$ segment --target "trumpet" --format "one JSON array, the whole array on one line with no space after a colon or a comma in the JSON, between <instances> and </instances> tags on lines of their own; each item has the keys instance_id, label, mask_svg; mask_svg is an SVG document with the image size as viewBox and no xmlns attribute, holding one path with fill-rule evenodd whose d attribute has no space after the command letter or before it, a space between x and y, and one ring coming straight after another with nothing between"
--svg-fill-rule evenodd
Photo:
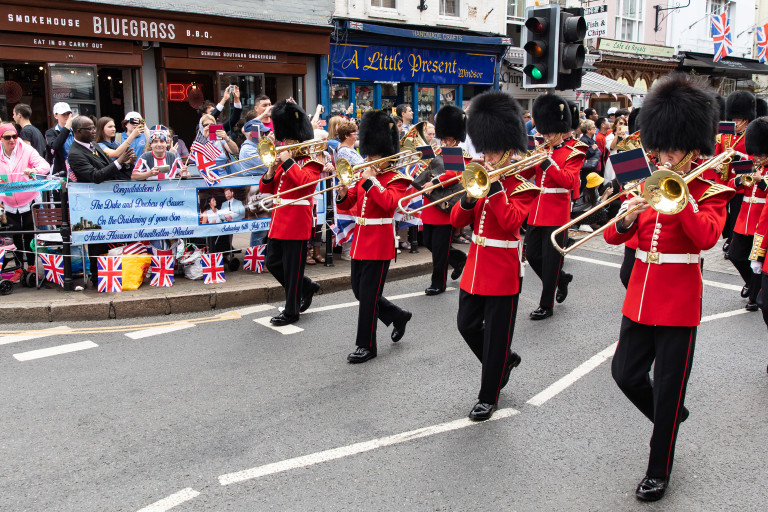
<instances>
[{"instance_id":1,"label":"trumpet","mask_svg":"<svg viewBox=\"0 0 768 512\"><path fill-rule=\"evenodd\" d=\"M762 172L762 170L766 163L768 163L768 158L765 158L754 162L754 166L757 171L753 173L746 174L741 176L741 182L744 186L748 188L752 187L755 183L761 179L766 179L762 176L757 175Z\"/></svg>"},{"instance_id":2,"label":"trumpet","mask_svg":"<svg viewBox=\"0 0 768 512\"><path fill-rule=\"evenodd\" d=\"M560 247L556 239L557 235L577 224L587 217L623 195L627 194L645 184L642 195L652 209L666 215L672 215L682 212L689 200L689 193L688 184L707 170L714 168L731 159L735 150L730 148L722 153L704 162L695 169L682 176L668 169L657 169L651 176L634 184L592 208L567 224L554 231L551 236L551 241L553 245L561 254L566 255L620 221L643 206L642 204L636 206L619 215L595 231L586 236L567 248Z\"/></svg>"},{"instance_id":3,"label":"trumpet","mask_svg":"<svg viewBox=\"0 0 768 512\"><path fill-rule=\"evenodd\" d=\"M262 161L267 167L271 167L275 162L277 158L277 154L283 151L291 151L294 156L306 156L324 151L328 144L326 139L314 139L298 143L276 147L272 140L267 137L264 137L259 140L258 147L258 152Z\"/></svg>"},{"instance_id":4,"label":"trumpet","mask_svg":"<svg viewBox=\"0 0 768 512\"><path fill-rule=\"evenodd\" d=\"M451 198L463 193L475 199L479 199L487 195L495 178L507 178L536 166L548 158L549 154L545 151L535 151L530 156L506 166L489 172L479 164L473 163L468 163L462 174L449 179L439 184L428 187L402 198L398 202L398 210L406 214L412 214L432 206L442 203ZM406 210L404 204L413 198L440 187L449 185L457 181L460 182L464 190L458 191L443 198L438 202L433 202L413 210Z\"/></svg>"},{"instance_id":5,"label":"trumpet","mask_svg":"<svg viewBox=\"0 0 768 512\"><path fill-rule=\"evenodd\" d=\"M267 197L260 201L261 207L268 211L309 199L310 197L343 187L348 187L357 182L360 178L357 174L368 167L383 163L392 163L393 165L376 170L377 175L392 171L404 166L413 164L421 159L421 153L413 151L403 151L393 155L353 166L346 159L339 159L336 165L336 176L341 183L283 203L280 196L315 184L333 178L333 176L326 177ZM265 204L271 200L271 207Z\"/></svg>"}]
</instances>

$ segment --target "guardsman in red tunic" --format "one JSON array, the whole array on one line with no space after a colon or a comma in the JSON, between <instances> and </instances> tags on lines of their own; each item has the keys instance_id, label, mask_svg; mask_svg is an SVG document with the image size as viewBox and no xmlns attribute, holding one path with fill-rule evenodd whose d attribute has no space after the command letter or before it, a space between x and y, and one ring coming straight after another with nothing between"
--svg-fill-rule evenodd
<instances>
[{"instance_id":1,"label":"guardsman in red tunic","mask_svg":"<svg viewBox=\"0 0 768 512\"><path fill-rule=\"evenodd\" d=\"M738 175L731 179L728 186L735 189L743 198L743 203L741 207L733 229L733 234L728 253L729 259L738 271L745 283L740 295L749 300L745 308L749 311L758 311L757 297L761 287L761 276L753 273L750 264L749 256L753 247L754 235L760 218L766 202L766 185L762 178L764 174L763 168L765 160L758 158L757 166L754 173L749 175ZM746 152L751 155L768 155L768 118L758 118L751 122L746 130L744 139Z\"/></svg>"},{"instance_id":2,"label":"guardsman in red tunic","mask_svg":"<svg viewBox=\"0 0 768 512\"><path fill-rule=\"evenodd\" d=\"M755 277L759 280L762 291L762 301L757 301L762 312L764 321L768 327L768 301L766 295L768 288L768 265L765 258L768 245L768 208L763 208L754 233L753 246L749 256L751 269ZM752 122L748 130L748 148L758 161L765 161L768 157L768 117L762 117ZM768 188L768 173L764 173L762 178L757 179L754 186L765 193ZM756 142L752 142L752 134L759 137ZM753 292L750 288L750 297Z\"/></svg>"},{"instance_id":3,"label":"guardsman in red tunic","mask_svg":"<svg viewBox=\"0 0 768 512\"><path fill-rule=\"evenodd\" d=\"M745 131L748 125L756 116L756 103L754 95L746 91L737 91L730 94L725 101L725 117L727 121L733 121L736 125L736 135L718 134L715 149L715 156L719 154L732 147L736 152L733 157L734 160L744 159L748 158L745 143ZM738 190L728 205L728 216L722 237L726 240L723 246L723 251L727 253L733 238L733 229L743 202L742 192ZM702 177L713 182L727 186L730 180L734 178L735 174L729 165L722 168L705 171Z\"/></svg>"},{"instance_id":4,"label":"guardsman in red tunic","mask_svg":"<svg viewBox=\"0 0 768 512\"><path fill-rule=\"evenodd\" d=\"M309 308L313 296L320 288L319 284L304 276L307 246L314 225L311 201L303 200L273 210L269 231L265 264L270 272L285 289L286 301L284 310L269 321L274 325L287 325L298 321L300 313ZM293 159L290 151L283 151L278 156L275 163L261 179L258 190L263 193L277 194L318 179L324 167L323 163L309 156ZM275 138L286 145L313 139L314 133L307 116L298 104L283 100L275 104L272 111ZM280 196L274 200L276 204L305 196L313 192L315 184Z\"/></svg>"},{"instance_id":5,"label":"guardsman in red tunic","mask_svg":"<svg viewBox=\"0 0 768 512\"><path fill-rule=\"evenodd\" d=\"M382 294L388 270L396 251L393 218L400 199L405 196L411 181L410 177L396 170L380 173L376 170L390 167L393 163L383 163L365 169L356 183L348 189L344 187L339 189L336 200L341 209L350 209L357 204L358 209L351 250L351 281L353 292L359 303L356 343L357 349L346 358L351 363L362 363L377 356L376 330L378 317L386 326L393 325L391 336L392 342L398 342L404 335L407 322L411 319L412 313L402 309L385 298ZM399 150L399 139L396 123L385 111L371 111L364 114L359 128L360 150L371 161L396 154Z\"/></svg>"},{"instance_id":6,"label":"guardsman in red tunic","mask_svg":"<svg viewBox=\"0 0 768 512\"><path fill-rule=\"evenodd\" d=\"M462 251L452 247L452 234L453 228L450 222L450 210L444 210L437 206L433 206L422 210L423 233L424 245L431 251L433 267L430 286L424 290L426 295L436 295L445 292L449 264L453 268L451 279L459 279L466 263L466 254ZM437 114L435 121L435 132L443 147L455 147L466 139L466 115L462 109L451 105L441 107ZM437 185L455 177L460 173L448 170L433 178L427 186ZM430 163L442 166L441 154ZM464 152L465 164L471 162L472 156ZM431 204L430 199L425 195L423 201L424 205ZM454 179L448 186L459 183Z\"/></svg>"},{"instance_id":7,"label":"guardsman in red tunic","mask_svg":"<svg viewBox=\"0 0 768 512\"><path fill-rule=\"evenodd\" d=\"M623 204L621 213L637 206L641 207L604 232L606 241L617 246L637 235L638 248L622 311L623 315L619 340L612 364L612 375L621 390L645 416L653 422L649 461L646 474L636 489L637 499L652 502L662 498L668 484L679 425L689 414L684 406L686 387L692 364L697 328L701 319L702 278L700 266L701 252L717 244L726 218L725 206L734 193L732 189L697 177L688 184L689 201L682 211L675 215L662 214L651 208L642 196L634 197ZM692 157L713 153L718 119L717 102L713 91L696 85L681 74L673 74L656 83L645 99L640 117L644 147L659 153L659 162L679 174L689 173ZM654 365L653 382L648 374Z\"/></svg>"},{"instance_id":8,"label":"guardsman in red tunic","mask_svg":"<svg viewBox=\"0 0 768 512\"><path fill-rule=\"evenodd\" d=\"M542 281L542 290L538 308L529 315L532 320L540 320L552 316L555 300L561 304L568 295L568 285L574 277L562 271L563 255L553 247L550 237L556 229L570 221L572 195L577 194L580 184L580 173L586 153L567 140L570 136L572 118L568 103L557 94L542 94L534 101L533 112L537 130L543 135L551 153L549 158L537 167L520 174L527 179L535 178L534 184L543 189L528 217L528 228L525 238L525 255L532 268ZM567 237L567 231L563 231L559 244L564 248Z\"/></svg>"},{"instance_id":9,"label":"guardsman in red tunic","mask_svg":"<svg viewBox=\"0 0 768 512\"><path fill-rule=\"evenodd\" d=\"M509 380L511 371L522 359L510 349L514 330L522 273L522 255L520 228L539 192L539 188L516 176L494 181L485 197L476 200L466 195L451 211L451 223L455 228L473 224L473 234L466 267L461 280L457 321L459 331L467 344L482 364L481 384L477 402L469 414L470 420L479 421L490 419L497 406L499 393ZM512 153L527 149L527 137L520 106L507 92L486 92L474 98L468 113L468 131L476 149L484 153L488 170L512 163Z\"/></svg>"}]
</instances>

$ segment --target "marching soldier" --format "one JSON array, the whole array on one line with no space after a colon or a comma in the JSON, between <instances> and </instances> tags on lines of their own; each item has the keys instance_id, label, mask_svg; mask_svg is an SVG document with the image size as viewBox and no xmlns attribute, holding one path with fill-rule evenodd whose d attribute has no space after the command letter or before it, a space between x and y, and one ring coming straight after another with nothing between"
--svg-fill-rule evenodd
<instances>
[{"instance_id":1,"label":"marching soldier","mask_svg":"<svg viewBox=\"0 0 768 512\"><path fill-rule=\"evenodd\" d=\"M646 474L636 489L637 498L644 501L655 501L663 497L669 481L679 424L687 418L688 412L684 406L686 387L691 368L697 329L701 318L702 277L700 267L700 252L715 246L726 219L725 204L734 195L733 189L696 177L688 184L689 200L680 213L667 215L653 210L642 196L633 197L622 205L622 213L635 207L640 207L603 233L607 242L618 246L637 234L638 248L622 311L623 315L619 340L612 364L612 375L621 390L645 416L653 422L649 459ZM644 102L640 118L644 146L656 152L664 166L681 175L690 172L692 158L713 153L717 121L717 103L712 91L703 89L680 74L673 74L654 85ZM655 370L652 383L649 374L652 364Z\"/></svg>"},{"instance_id":2,"label":"marching soldier","mask_svg":"<svg viewBox=\"0 0 768 512\"><path fill-rule=\"evenodd\" d=\"M768 288L768 267L765 263L766 250L768 246L768 208L763 208L755 230L752 250L749 256L751 269L762 290L763 300L757 301L762 312L764 321L768 327L768 302L765 295ZM760 162L768 161L768 118L762 116L751 123L747 130L747 149ZM768 178L764 173L761 177L756 177L754 186L765 195L768 184ZM753 290L752 289L754 281L750 285L750 303ZM762 171L764 163L758 163L758 167Z\"/></svg>"},{"instance_id":3,"label":"marching soldier","mask_svg":"<svg viewBox=\"0 0 768 512\"><path fill-rule=\"evenodd\" d=\"M508 382L512 370L522 359L510 349L514 328L522 275L520 228L539 193L539 188L515 175L493 182L486 196L478 200L467 195L451 210L451 222L454 227L462 227L473 222L473 231L466 269L461 280L457 322L459 331L467 344L482 364L481 385L477 402L469 414L470 420L479 421L490 419L497 406L499 392ZM477 150L485 154L487 169L501 168L512 163L514 151L524 151L528 144L520 106L509 94L501 92L487 92L473 99L468 115L467 129Z\"/></svg>"},{"instance_id":4,"label":"marching soldier","mask_svg":"<svg viewBox=\"0 0 768 512\"><path fill-rule=\"evenodd\" d=\"M542 189L528 218L528 228L525 238L525 251L526 257L534 271L542 279L542 290L538 308L529 315L532 320L540 320L552 316L555 299L560 304L567 298L569 283L574 279L572 275L562 271L563 257L553 246L550 239L552 233L570 220L572 194L577 194L580 184L580 171L585 160L584 144L578 141L566 141L570 136L572 118L568 103L557 94L542 94L534 101L533 112L537 130L542 134L551 153L551 157L536 167L520 174L526 179L535 178L535 184ZM558 243L564 248L568 233L564 230Z\"/></svg>"},{"instance_id":5,"label":"marching soldier","mask_svg":"<svg viewBox=\"0 0 768 512\"><path fill-rule=\"evenodd\" d=\"M764 166L768 157L768 118L758 118L749 124L744 134L745 150L749 155L762 155L756 164L756 168L753 174L735 176L730 181L728 186L735 189L737 194L741 194L743 201L733 228L733 232L728 254L731 262L738 271L745 283L740 295L749 300L745 308L749 311L758 311L757 297L761 287L761 275L752 273L749 257L753 246L754 236L766 202L766 184L762 179Z\"/></svg>"},{"instance_id":6,"label":"marching soldier","mask_svg":"<svg viewBox=\"0 0 768 512\"><path fill-rule=\"evenodd\" d=\"M306 260L307 244L314 226L311 200L301 200L273 210L268 237L267 250L265 263L269 271L285 289L286 299L284 311L269 320L272 324L279 326L295 323L299 318L299 314L309 308L314 294L319 290L320 285L304 275ZM273 165L261 179L258 190L262 193L282 194L272 200L275 205L305 196L314 190L314 185L283 194L281 193L318 179L325 165L307 151L281 151ZM283 100L273 105L272 116L275 138L285 145L311 140L315 135L307 116L298 104Z\"/></svg>"},{"instance_id":7,"label":"marching soldier","mask_svg":"<svg viewBox=\"0 0 768 512\"><path fill-rule=\"evenodd\" d=\"M404 335L407 323L413 314L402 309L385 298L382 293L390 263L395 256L395 244L393 218L400 199L404 197L411 180L409 176L395 170L395 162L385 162L364 168L359 180L350 188L340 187L336 198L337 204L341 209L350 209L357 204L359 215L356 219L351 251L351 280L353 292L359 303L356 343L357 349L346 358L351 363L363 363L377 356L376 334L378 317L386 326L393 325L391 336L392 342L398 342ZM360 150L370 162L399 153L399 138L395 121L383 111L371 111L364 114L359 128Z\"/></svg>"},{"instance_id":8,"label":"marching soldier","mask_svg":"<svg viewBox=\"0 0 768 512\"><path fill-rule=\"evenodd\" d=\"M450 208L443 208L439 205L422 210L423 234L425 246L431 251L433 267L430 286L425 290L425 295L435 295L445 292L447 275L449 265L453 268L451 279L455 280L460 277L466 263L466 253L452 247L452 235L453 227L450 222ZM455 106L449 105L441 108L436 115L435 124L436 136L444 147L455 147L466 139L466 115L462 109ZM456 177L459 173L455 171L447 170L441 174L433 178L431 184L436 185ZM465 152L463 153L465 164L471 162L472 157ZM442 165L442 158L434 158L433 164ZM425 193L423 201L425 205L432 203ZM450 184L457 184L454 179Z\"/></svg>"}]
</instances>

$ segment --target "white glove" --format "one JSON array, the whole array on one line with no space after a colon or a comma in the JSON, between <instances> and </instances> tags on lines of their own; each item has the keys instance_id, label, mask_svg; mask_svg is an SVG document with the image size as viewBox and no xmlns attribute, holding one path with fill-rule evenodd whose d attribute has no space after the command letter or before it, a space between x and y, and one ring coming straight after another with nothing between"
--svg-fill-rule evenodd
<instances>
[{"instance_id":1,"label":"white glove","mask_svg":"<svg viewBox=\"0 0 768 512\"><path fill-rule=\"evenodd\" d=\"M751 261L750 264L752 270L754 274L761 274L762 272L763 263L758 261Z\"/></svg>"}]
</instances>

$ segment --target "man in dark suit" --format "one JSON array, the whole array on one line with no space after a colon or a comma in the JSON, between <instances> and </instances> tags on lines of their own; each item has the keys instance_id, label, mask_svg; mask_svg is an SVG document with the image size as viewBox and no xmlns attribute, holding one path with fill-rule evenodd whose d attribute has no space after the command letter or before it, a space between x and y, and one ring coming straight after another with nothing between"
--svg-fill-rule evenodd
<instances>
[{"instance_id":1,"label":"man in dark suit","mask_svg":"<svg viewBox=\"0 0 768 512\"><path fill-rule=\"evenodd\" d=\"M93 143L96 129L91 119L85 116L78 116L72 122L71 128L74 135L74 141L68 153L68 159L70 167L76 178L77 182L86 183L99 183L109 180L122 180L129 181L136 158L134 151L130 148L122 154L113 162L98 145ZM109 250L107 244L89 244L88 249L90 257L91 280L94 286L97 286L97 265L96 256L104 254Z\"/></svg>"}]
</instances>

